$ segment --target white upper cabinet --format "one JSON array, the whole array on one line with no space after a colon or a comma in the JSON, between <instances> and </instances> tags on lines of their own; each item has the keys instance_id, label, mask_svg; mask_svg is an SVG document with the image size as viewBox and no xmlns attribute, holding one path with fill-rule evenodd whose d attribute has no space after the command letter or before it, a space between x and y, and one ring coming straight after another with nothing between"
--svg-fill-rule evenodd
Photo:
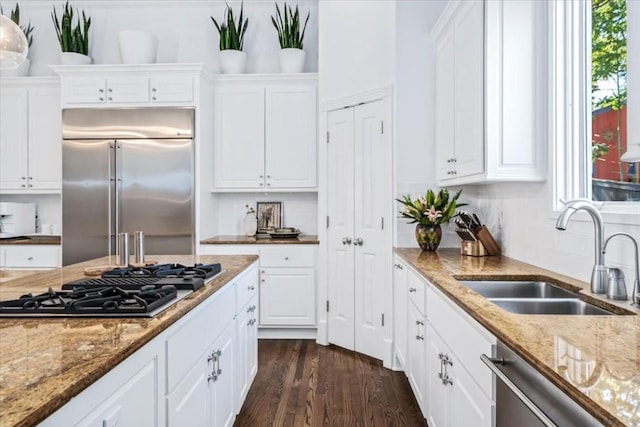
<instances>
[{"instance_id":1,"label":"white upper cabinet","mask_svg":"<svg viewBox=\"0 0 640 427\"><path fill-rule=\"evenodd\" d=\"M58 80L54 78L32 78L26 79L3 79L1 84L0 113L0 192L6 193L39 192L59 192L61 188L61 135L60 112L60 93Z\"/></svg>"},{"instance_id":2,"label":"white upper cabinet","mask_svg":"<svg viewBox=\"0 0 640 427\"><path fill-rule=\"evenodd\" d=\"M498 2L477 0L464 1L454 0L449 3L432 32L436 47L436 148L437 178L440 184L445 185L506 181L540 181L546 178L546 156L545 111L546 89L544 85L544 41L546 37L544 14L545 3L532 0Z\"/></svg>"},{"instance_id":3,"label":"white upper cabinet","mask_svg":"<svg viewBox=\"0 0 640 427\"><path fill-rule=\"evenodd\" d=\"M317 75L308 75L282 77L278 76L258 78L251 76L219 77L215 93L215 130L214 191L261 190L307 190L316 188L317 138Z\"/></svg>"},{"instance_id":4,"label":"white upper cabinet","mask_svg":"<svg viewBox=\"0 0 640 427\"><path fill-rule=\"evenodd\" d=\"M183 105L190 106L196 102L197 83L203 68L200 64L151 64L149 65L98 65L76 66L53 66L52 68L61 76L62 102L62 107L110 107L179 106Z\"/></svg>"}]
</instances>

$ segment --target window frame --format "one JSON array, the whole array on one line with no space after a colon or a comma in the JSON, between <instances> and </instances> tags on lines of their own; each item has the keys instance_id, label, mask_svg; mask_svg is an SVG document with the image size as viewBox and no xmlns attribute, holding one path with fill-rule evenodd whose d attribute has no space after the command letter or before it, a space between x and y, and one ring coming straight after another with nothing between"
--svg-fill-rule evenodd
<instances>
[{"instance_id":1,"label":"window frame","mask_svg":"<svg viewBox=\"0 0 640 427\"><path fill-rule=\"evenodd\" d=\"M592 200L591 189L590 145L591 135L591 51L591 1L580 0L550 1L551 40L550 47L551 56L550 79L552 105L549 110L550 138L555 146L552 152L553 187L552 210L556 218L563 208L562 200L581 198ZM595 203L599 208L606 222L622 224L640 224L640 202L619 202L605 201Z\"/></svg>"}]
</instances>

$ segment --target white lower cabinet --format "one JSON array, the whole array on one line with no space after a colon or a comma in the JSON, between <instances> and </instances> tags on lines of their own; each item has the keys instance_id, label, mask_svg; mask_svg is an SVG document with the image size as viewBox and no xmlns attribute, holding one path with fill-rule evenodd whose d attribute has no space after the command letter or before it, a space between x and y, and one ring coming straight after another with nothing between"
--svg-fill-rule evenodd
<instances>
[{"instance_id":1,"label":"white lower cabinet","mask_svg":"<svg viewBox=\"0 0 640 427\"><path fill-rule=\"evenodd\" d=\"M314 246L289 245L283 245L279 247L260 247L260 325L267 327L287 327L291 326L315 327L316 323L315 312L315 278L316 250Z\"/></svg>"},{"instance_id":2,"label":"white lower cabinet","mask_svg":"<svg viewBox=\"0 0 640 427\"><path fill-rule=\"evenodd\" d=\"M469 426L490 427L494 425L494 404L480 389L460 362L432 326L428 322L427 327L427 352L428 368L426 373L427 391L428 399L426 403L428 416L428 423L430 427L450 426L461 427Z\"/></svg>"},{"instance_id":3,"label":"white lower cabinet","mask_svg":"<svg viewBox=\"0 0 640 427\"><path fill-rule=\"evenodd\" d=\"M258 275L256 262L250 267L124 361L44 421L41 426L54 426L137 427L141 426L196 427L224 427L232 425L257 372L257 334L256 327ZM243 311L238 311L237 304L242 304Z\"/></svg>"},{"instance_id":4,"label":"white lower cabinet","mask_svg":"<svg viewBox=\"0 0 640 427\"><path fill-rule=\"evenodd\" d=\"M0 247L0 266L4 268L29 269L36 269L55 268L60 266L60 245L5 245Z\"/></svg>"},{"instance_id":5,"label":"white lower cabinet","mask_svg":"<svg viewBox=\"0 0 640 427\"><path fill-rule=\"evenodd\" d=\"M491 372L481 363L480 354L494 354L496 339L487 331L458 307L427 280L406 264L399 256L394 259L394 283L396 299L394 303L394 347L396 359L405 371L416 399L430 427L491 427L495 425L495 387ZM402 363L403 340L406 340L406 362ZM404 298L400 289L407 289Z\"/></svg>"}]
</instances>

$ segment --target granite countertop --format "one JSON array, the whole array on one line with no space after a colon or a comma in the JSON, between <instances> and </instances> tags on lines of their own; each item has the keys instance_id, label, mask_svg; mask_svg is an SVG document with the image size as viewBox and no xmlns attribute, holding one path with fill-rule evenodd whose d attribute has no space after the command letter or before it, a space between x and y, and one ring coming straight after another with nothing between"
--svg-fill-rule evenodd
<instances>
[{"instance_id":1,"label":"granite countertop","mask_svg":"<svg viewBox=\"0 0 640 427\"><path fill-rule=\"evenodd\" d=\"M0 245L61 245L61 236L49 235L32 235L28 236L6 239L0 239Z\"/></svg>"},{"instance_id":2,"label":"granite countertop","mask_svg":"<svg viewBox=\"0 0 640 427\"><path fill-rule=\"evenodd\" d=\"M317 235L300 235L296 238L273 238L269 237L263 238L250 237L242 235L221 235L201 240L199 244L319 244L318 237Z\"/></svg>"},{"instance_id":3,"label":"granite countertop","mask_svg":"<svg viewBox=\"0 0 640 427\"><path fill-rule=\"evenodd\" d=\"M222 256L172 256L152 256L160 262L177 262L185 264L219 262L226 271L202 288L152 318L22 318L18 319L0 318L0 410L2 426L27 426L36 425L117 365L231 280L258 258L254 255ZM105 257L94 260L40 273L0 284L0 300L14 299L27 292L38 293L45 292L49 287L58 288L63 283L84 277L83 268L114 264L113 259Z\"/></svg>"},{"instance_id":4,"label":"granite countertop","mask_svg":"<svg viewBox=\"0 0 640 427\"><path fill-rule=\"evenodd\" d=\"M473 257L460 255L458 249L442 249L435 252L424 252L419 249L396 248L395 252L501 341L507 345L604 424L608 426L640 426L640 315L587 316L573 315L524 315L511 313L503 310L460 283L455 279L544 279L580 293L585 300L620 313L640 314L640 310L634 309L628 302L615 302L590 293L589 284L521 262L504 257Z\"/></svg>"}]
</instances>

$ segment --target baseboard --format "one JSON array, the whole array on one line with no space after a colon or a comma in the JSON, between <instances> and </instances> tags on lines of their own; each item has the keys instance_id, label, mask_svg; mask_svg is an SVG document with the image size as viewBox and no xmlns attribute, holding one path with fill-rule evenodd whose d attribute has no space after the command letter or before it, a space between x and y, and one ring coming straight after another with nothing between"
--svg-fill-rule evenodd
<instances>
[{"instance_id":1,"label":"baseboard","mask_svg":"<svg viewBox=\"0 0 640 427\"><path fill-rule=\"evenodd\" d=\"M317 336L317 332L316 328L258 328L258 339L311 339L315 340Z\"/></svg>"}]
</instances>

